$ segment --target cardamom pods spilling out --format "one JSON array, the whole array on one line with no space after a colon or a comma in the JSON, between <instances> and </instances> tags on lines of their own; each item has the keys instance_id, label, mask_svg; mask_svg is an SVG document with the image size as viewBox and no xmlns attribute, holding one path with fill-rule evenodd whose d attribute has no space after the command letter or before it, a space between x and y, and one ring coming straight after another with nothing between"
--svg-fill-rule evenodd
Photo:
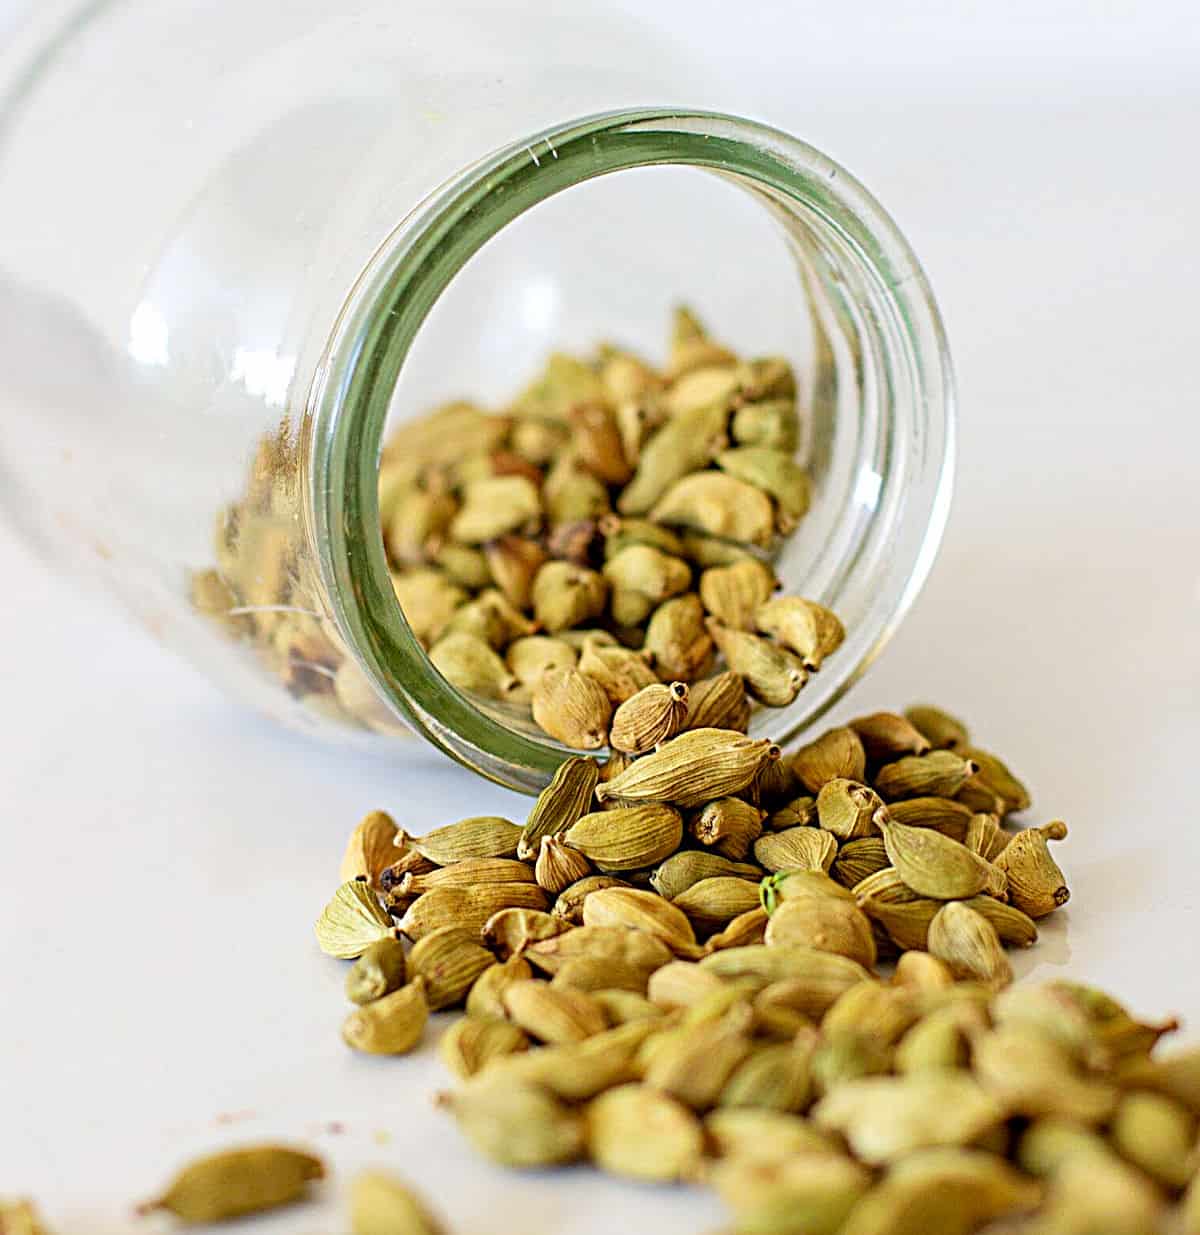
<instances>
[{"instance_id":1,"label":"cardamom pods spilling out","mask_svg":"<svg viewBox=\"0 0 1200 1235\"><path fill-rule=\"evenodd\" d=\"M466 1013L442 1034L438 1050L462 1087L441 1100L480 1153L506 1165L537 1168L587 1157L603 1170L637 1179L710 1181L731 1207L735 1229L762 1235L969 1232L991 1223L1033 1235L1107 1229L1158 1231L1171 1215L1182 1231L1200 1209L1195 1146L1200 1117L1200 1051L1154 1054L1175 1021L1141 1022L1101 991L1068 981L1014 987L1006 948L1033 945L1041 916L1065 902L1065 881L1047 846L1067 833L1061 822L1015 831L1005 820L1023 797L993 762L985 787L964 727L922 710L873 713L814 739L786 761L771 744L718 725L687 727L600 764L569 758L521 826L484 815L412 839L383 816L351 838L354 878L339 889L317 928L323 947L351 959L345 1040L368 1054L404 1053L421 1040L429 1010L465 1004ZM724 717L745 702L741 679L730 671L687 691ZM403 1186L386 1180L361 1221L409 1221ZM660 535L628 517L600 536L629 538L608 560ZM630 690L627 701L671 692L662 682ZM737 591L712 601L729 619ZM586 635L592 650L616 646ZM669 540L649 546L673 557Z\"/></svg>"}]
</instances>

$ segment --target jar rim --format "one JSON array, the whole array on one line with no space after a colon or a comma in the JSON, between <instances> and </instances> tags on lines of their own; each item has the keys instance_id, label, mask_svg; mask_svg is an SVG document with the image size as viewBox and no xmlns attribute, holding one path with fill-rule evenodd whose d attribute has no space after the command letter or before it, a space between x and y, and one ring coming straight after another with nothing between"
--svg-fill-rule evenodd
<instances>
[{"instance_id":1,"label":"jar rim","mask_svg":"<svg viewBox=\"0 0 1200 1235\"><path fill-rule=\"evenodd\" d=\"M311 420L309 471L316 549L337 625L376 689L428 740L473 770L512 788L536 792L569 752L550 738L540 741L510 728L463 696L436 671L405 620L391 585L379 523L377 481L385 422L403 362L432 306L469 259L500 230L540 202L597 176L648 166L688 166L718 172L771 194L778 203L793 201L820 213L857 254L887 298L904 336L932 457L917 499L926 524L901 590L869 640L814 707L776 741L786 741L834 704L880 652L925 582L941 540L950 503L954 448L953 378L943 324L925 274L892 218L853 176L807 143L774 128L719 112L672 109L616 110L547 129L533 139L511 144L468 168L425 199L380 246L349 294L315 374L306 415Z\"/></svg>"}]
</instances>

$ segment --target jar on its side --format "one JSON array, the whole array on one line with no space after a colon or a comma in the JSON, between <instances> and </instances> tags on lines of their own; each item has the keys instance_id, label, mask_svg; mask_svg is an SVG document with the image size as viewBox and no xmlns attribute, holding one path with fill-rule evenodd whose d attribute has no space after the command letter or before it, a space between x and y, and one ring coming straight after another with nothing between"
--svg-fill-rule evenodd
<instances>
[{"instance_id":1,"label":"jar on its side","mask_svg":"<svg viewBox=\"0 0 1200 1235\"><path fill-rule=\"evenodd\" d=\"M113 586L153 632L254 705L292 724L387 742L409 727L485 775L522 789L541 785L564 751L519 715L458 693L433 668L395 601L379 525L379 454L387 425L455 396L503 401L554 347L582 349L614 334L633 346L661 335L671 303L688 300L733 347L788 356L799 379L813 507L775 564L786 589L827 603L845 622L847 642L788 708L756 712L751 731L783 741L819 717L873 660L923 584L948 511L953 434L952 381L941 321L922 271L893 223L857 180L804 142L745 119L648 101L702 98L704 78L583 0L537 10L537 40L527 37L534 5L389 4L248 0L222 16L196 1L167 5L92 3L47 15L0 68L0 360L2 496L7 513L56 556ZM254 571L221 603L249 536L261 542Z\"/></svg>"}]
</instances>

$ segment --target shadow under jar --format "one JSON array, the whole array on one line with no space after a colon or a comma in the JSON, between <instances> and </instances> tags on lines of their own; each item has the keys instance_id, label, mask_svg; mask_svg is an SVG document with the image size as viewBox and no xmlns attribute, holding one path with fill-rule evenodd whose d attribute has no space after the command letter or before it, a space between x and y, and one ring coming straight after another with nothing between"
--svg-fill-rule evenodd
<instances>
[{"instance_id":1,"label":"shadow under jar","mask_svg":"<svg viewBox=\"0 0 1200 1235\"><path fill-rule=\"evenodd\" d=\"M198 4L102 3L43 14L9 52L0 99L0 391L5 403L0 449L5 511L52 554L114 588L147 626L234 693L288 724L393 744L409 728L484 775L523 790L541 786L565 752L516 710L460 694L434 669L396 602L380 528L378 470L387 426L457 396L500 407L554 349L583 351L608 338L639 350L662 337L672 304L692 303L717 338L744 353L785 355L796 371L812 507L773 563L785 590L825 603L844 621L846 642L787 708L755 710L750 732L783 742L813 722L856 680L883 647L925 579L947 518L953 445L953 383L940 319L922 270L890 218L854 178L806 143L757 123L714 112L645 105L646 100L703 98L703 77L649 37L585 4L476 6L362 3L346 6L252 0L221 16ZM240 580L224 613L221 552L249 535L263 539L265 567ZM338 675L364 700L355 716L338 696Z\"/></svg>"}]
</instances>

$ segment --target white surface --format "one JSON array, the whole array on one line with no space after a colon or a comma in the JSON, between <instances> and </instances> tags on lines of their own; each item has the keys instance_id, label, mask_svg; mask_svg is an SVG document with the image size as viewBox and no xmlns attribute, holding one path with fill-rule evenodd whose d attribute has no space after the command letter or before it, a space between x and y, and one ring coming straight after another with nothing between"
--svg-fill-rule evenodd
<instances>
[{"instance_id":1,"label":"white surface","mask_svg":"<svg viewBox=\"0 0 1200 1235\"><path fill-rule=\"evenodd\" d=\"M946 315L961 385L960 489L945 547L928 588L887 655L853 696L847 714L929 698L966 713L982 741L1008 756L1034 789L1037 817L1065 816L1073 832L1060 851L1075 897L1020 969L1102 982L1150 1015L1176 1011L1200 1027L1200 975L1191 952L1200 924L1195 787L1200 735L1200 436L1195 376L1200 180L1193 148L1200 105L1196 19L1190 5L1087 6L1005 6L1004 27L967 24L967 6L927 5L912 20L877 5L842 14L765 2L740 5L738 31L725 29L727 5L659 4L656 18L747 68L745 98L713 100L757 112L813 141L858 173L893 211L926 264ZM333 885L345 832L366 809L385 806L414 831L469 813L525 813L525 802L426 755L391 764L309 745L232 708L187 667L41 566L2 532L4 862L0 868L0 964L6 992L0 1031L0 1189L34 1193L61 1231L100 1235L130 1230L129 1206L189 1153L268 1133L312 1143L329 1156L341 1181L361 1162L392 1164L423 1180L459 1235L603 1235L625 1229L694 1233L720 1220L707 1196L613 1184L586 1172L521 1178L479 1165L428 1099L446 1081L432 1050L398 1062L355 1059L339 1043L342 967L317 954L309 924ZM255 1229L299 1233L343 1230L333 1183L329 1209L300 1209Z\"/></svg>"}]
</instances>

